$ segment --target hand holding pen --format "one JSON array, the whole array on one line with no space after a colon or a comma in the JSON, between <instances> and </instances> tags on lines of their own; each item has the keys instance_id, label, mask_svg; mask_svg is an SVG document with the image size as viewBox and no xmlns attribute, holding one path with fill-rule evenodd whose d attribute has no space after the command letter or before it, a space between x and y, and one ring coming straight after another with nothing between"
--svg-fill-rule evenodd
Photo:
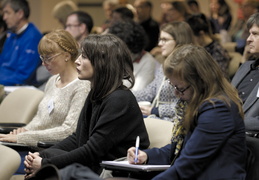
<instances>
[{"instance_id":1,"label":"hand holding pen","mask_svg":"<svg viewBox=\"0 0 259 180\"><path fill-rule=\"evenodd\" d=\"M128 162L131 164L144 164L147 160L147 154L145 152L138 149L138 151L135 150L138 148L134 147L132 147L128 149L127 158ZM136 146L137 144L137 138L136 140Z\"/></svg>"}]
</instances>

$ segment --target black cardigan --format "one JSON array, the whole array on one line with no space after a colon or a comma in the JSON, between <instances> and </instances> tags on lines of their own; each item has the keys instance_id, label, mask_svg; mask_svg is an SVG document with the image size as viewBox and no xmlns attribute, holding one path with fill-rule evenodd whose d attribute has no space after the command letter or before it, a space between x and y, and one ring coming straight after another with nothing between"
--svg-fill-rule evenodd
<instances>
[{"instance_id":1,"label":"black cardigan","mask_svg":"<svg viewBox=\"0 0 259 180\"><path fill-rule=\"evenodd\" d=\"M135 145L136 136L140 136L140 148L147 148L149 145L148 135L145 127L142 115L134 95L128 90L116 90L101 101L97 103L92 103L88 97L82 110L80 115L76 132L56 145L39 153L42 158L42 165L47 164L53 164L60 168L62 168L73 163L80 163L89 167L96 172L100 173L100 168L99 163L103 160L113 160L121 157L126 156L128 148Z\"/></svg>"}]
</instances>

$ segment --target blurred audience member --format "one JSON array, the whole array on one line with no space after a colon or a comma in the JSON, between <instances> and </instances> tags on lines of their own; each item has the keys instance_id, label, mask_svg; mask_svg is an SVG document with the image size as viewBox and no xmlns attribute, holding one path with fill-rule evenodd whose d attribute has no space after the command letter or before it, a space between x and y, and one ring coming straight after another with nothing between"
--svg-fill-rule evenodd
<instances>
[{"instance_id":1,"label":"blurred audience member","mask_svg":"<svg viewBox=\"0 0 259 180\"><path fill-rule=\"evenodd\" d=\"M136 19L139 24L143 27L147 35L148 39L147 45L145 48L146 51L150 51L151 50L155 47L157 46L159 34L159 24L153 19L151 15L152 13L152 9L153 7L151 2L147 0L135 0L134 5L134 6L136 10Z\"/></svg>"},{"instance_id":2,"label":"blurred audience member","mask_svg":"<svg viewBox=\"0 0 259 180\"><path fill-rule=\"evenodd\" d=\"M52 11L53 17L57 19L64 28L65 28L67 16L71 13L78 10L78 7L76 3L71 0L65 0L60 2L55 5Z\"/></svg>"},{"instance_id":3,"label":"blurred audience member","mask_svg":"<svg viewBox=\"0 0 259 180\"><path fill-rule=\"evenodd\" d=\"M174 1L170 3L170 8L167 10L165 18L166 18L166 22L172 22L181 21L185 21L191 14L188 6L186 2L184 1Z\"/></svg>"},{"instance_id":4,"label":"blurred audience member","mask_svg":"<svg viewBox=\"0 0 259 180\"><path fill-rule=\"evenodd\" d=\"M102 5L104 12L106 20L105 21L103 25L102 26L102 31L103 31L109 26L112 16L112 12L118 5L119 7L119 0L104 0Z\"/></svg>"},{"instance_id":5,"label":"blurred audience member","mask_svg":"<svg viewBox=\"0 0 259 180\"><path fill-rule=\"evenodd\" d=\"M186 0L189 8L192 14L197 14L201 13L198 1L196 0Z\"/></svg>"},{"instance_id":6,"label":"blurred audience member","mask_svg":"<svg viewBox=\"0 0 259 180\"><path fill-rule=\"evenodd\" d=\"M154 73L157 62L150 53L146 52L144 49L146 43L146 39L145 32L141 25L138 24L132 20L129 20L125 21L121 21L116 23L109 28L109 33L113 34L117 36L125 42L131 53L133 64L134 69L133 72L135 79L135 83L132 89L134 91L140 90L146 87L154 78ZM128 83L124 82L126 86Z\"/></svg>"},{"instance_id":7,"label":"blurred audience member","mask_svg":"<svg viewBox=\"0 0 259 180\"><path fill-rule=\"evenodd\" d=\"M126 6L120 6L116 8L112 11L112 17L110 23L108 27L103 33L104 34L108 33L109 31L109 27L113 25L118 22L123 21L132 20L134 19L134 15L133 11Z\"/></svg>"},{"instance_id":8,"label":"blurred audience member","mask_svg":"<svg viewBox=\"0 0 259 180\"><path fill-rule=\"evenodd\" d=\"M82 40L90 34L93 27L93 20L91 16L87 13L82 11L75 11L68 15L66 22L65 28L76 40L76 41L80 44Z\"/></svg>"},{"instance_id":9,"label":"blurred audience member","mask_svg":"<svg viewBox=\"0 0 259 180\"><path fill-rule=\"evenodd\" d=\"M230 27L232 19L232 15L231 14L229 5L227 4L225 0L210 0L210 21L212 25L212 33L215 34L219 34L221 30L223 30L228 31Z\"/></svg>"},{"instance_id":10,"label":"blurred audience member","mask_svg":"<svg viewBox=\"0 0 259 180\"><path fill-rule=\"evenodd\" d=\"M227 50L223 48L221 44L216 40L211 32L211 28L209 22L204 14L198 14L190 17L187 21L192 29L194 33L196 41L199 45L204 47L209 53L212 57L219 65L221 69L224 73L226 78L228 78L228 69L230 60L230 56L228 54Z\"/></svg>"},{"instance_id":11,"label":"blurred audience member","mask_svg":"<svg viewBox=\"0 0 259 180\"><path fill-rule=\"evenodd\" d=\"M37 48L42 35L35 25L31 23L30 24L28 20L30 13L30 9L27 0L3 0L3 19L6 23L9 30L7 37L0 55L0 84L7 85L19 85L32 84L36 83L36 79L35 74L37 68L40 64L40 60L39 55Z\"/></svg>"},{"instance_id":12,"label":"blurred audience member","mask_svg":"<svg viewBox=\"0 0 259 180\"><path fill-rule=\"evenodd\" d=\"M131 10L127 7L126 8L125 6L116 8L112 11L112 15L111 24L112 25L117 22L123 20L130 20L128 19L133 20L134 18L134 14L132 10Z\"/></svg>"}]
</instances>

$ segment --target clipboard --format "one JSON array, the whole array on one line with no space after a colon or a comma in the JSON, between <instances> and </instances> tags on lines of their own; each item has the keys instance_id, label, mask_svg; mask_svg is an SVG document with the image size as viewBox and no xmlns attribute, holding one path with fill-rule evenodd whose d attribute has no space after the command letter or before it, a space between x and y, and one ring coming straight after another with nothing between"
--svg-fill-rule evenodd
<instances>
[{"instance_id":1,"label":"clipboard","mask_svg":"<svg viewBox=\"0 0 259 180\"><path fill-rule=\"evenodd\" d=\"M161 172L166 170L171 166L169 165L141 165L129 164L128 161L103 161L100 163L101 167L102 167L109 170L120 170L130 172Z\"/></svg>"}]
</instances>

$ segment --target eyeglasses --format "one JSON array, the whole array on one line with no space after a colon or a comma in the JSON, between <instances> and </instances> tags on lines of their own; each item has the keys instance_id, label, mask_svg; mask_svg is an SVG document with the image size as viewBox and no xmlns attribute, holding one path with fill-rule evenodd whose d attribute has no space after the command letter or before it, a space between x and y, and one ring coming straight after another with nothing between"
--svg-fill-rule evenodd
<instances>
[{"instance_id":1,"label":"eyeglasses","mask_svg":"<svg viewBox=\"0 0 259 180\"><path fill-rule=\"evenodd\" d=\"M50 57L46 57L40 56L41 61L45 63L50 63L52 59L60 55L62 53L57 53L59 54L56 54Z\"/></svg>"},{"instance_id":2,"label":"eyeglasses","mask_svg":"<svg viewBox=\"0 0 259 180\"><path fill-rule=\"evenodd\" d=\"M167 43L169 41L175 40L173 39L163 38L159 38L159 42L161 42L163 44Z\"/></svg>"},{"instance_id":3,"label":"eyeglasses","mask_svg":"<svg viewBox=\"0 0 259 180\"><path fill-rule=\"evenodd\" d=\"M180 93L182 94L180 95L183 95L185 91L189 88L190 88L190 85L185 88L181 89L178 88L178 87L174 85L168 80L168 82L174 89Z\"/></svg>"},{"instance_id":4,"label":"eyeglasses","mask_svg":"<svg viewBox=\"0 0 259 180\"><path fill-rule=\"evenodd\" d=\"M69 29L73 27L78 27L82 24L81 23L79 24L73 24L75 25L71 24L65 25L65 28L69 28Z\"/></svg>"}]
</instances>

